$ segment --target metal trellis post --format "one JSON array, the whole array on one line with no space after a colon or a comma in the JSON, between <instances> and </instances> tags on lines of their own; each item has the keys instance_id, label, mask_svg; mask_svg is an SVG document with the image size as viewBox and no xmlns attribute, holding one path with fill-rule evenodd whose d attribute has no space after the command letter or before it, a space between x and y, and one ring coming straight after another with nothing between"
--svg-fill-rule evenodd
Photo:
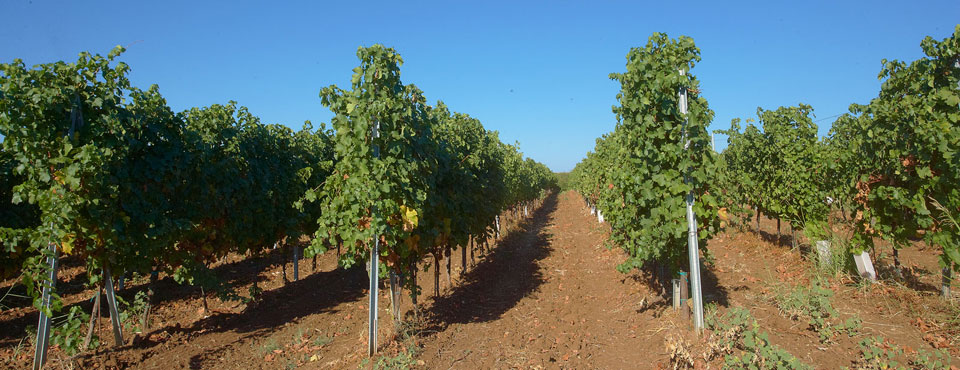
<instances>
[{"instance_id":1,"label":"metal trellis post","mask_svg":"<svg viewBox=\"0 0 960 370\"><path fill-rule=\"evenodd\" d=\"M703 328L703 307L701 285L697 228L696 217L693 210L694 198L692 188L686 197L686 212L688 224L688 248L691 289L692 299L693 297L694 328L699 333ZM687 138L686 132L688 123L688 105L686 88L681 87L679 101L681 113L684 115L683 134L683 150L689 150L690 143ZM685 77L685 71L681 69L679 74ZM690 183L689 174L685 178L685 182Z\"/></svg>"},{"instance_id":2,"label":"metal trellis post","mask_svg":"<svg viewBox=\"0 0 960 370\"><path fill-rule=\"evenodd\" d=\"M42 307L44 308L40 313L37 336L37 341L34 358L33 369L38 369L42 368L46 360L47 350L49 343L49 339L51 319L47 312L50 306L50 300L51 290L55 287L58 263L57 256L58 251L55 243L50 243L49 248L51 254L48 260L50 266L49 279L49 285L45 285L42 290Z\"/></svg>"},{"instance_id":3,"label":"metal trellis post","mask_svg":"<svg viewBox=\"0 0 960 370\"><path fill-rule=\"evenodd\" d=\"M374 235L374 240L370 255L370 264L369 272L370 276L369 299L369 342L368 355L373 356L377 348L377 329L378 299L379 255L379 239L378 235ZM374 122L372 129L372 138L375 139L379 137L379 122ZM379 158L379 147L375 142L373 145L373 158ZM372 206L373 213L377 213L376 206Z\"/></svg>"}]
</instances>

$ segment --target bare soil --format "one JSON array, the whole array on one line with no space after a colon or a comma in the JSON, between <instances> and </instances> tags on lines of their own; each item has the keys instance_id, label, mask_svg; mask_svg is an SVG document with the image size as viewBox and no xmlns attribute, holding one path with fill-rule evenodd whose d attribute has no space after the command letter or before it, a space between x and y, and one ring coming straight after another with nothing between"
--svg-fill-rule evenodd
<instances>
[{"instance_id":1,"label":"bare soil","mask_svg":"<svg viewBox=\"0 0 960 370\"><path fill-rule=\"evenodd\" d=\"M605 248L608 225L598 223L574 192L547 197L528 217L511 213L503 214L504 236L499 240L487 240L490 249L464 261L458 248L453 250L448 276L445 259L440 261L439 295L435 295L434 268L431 258L417 277L422 290L417 310L407 296L399 303L408 324L397 329L390 314L388 289L381 289L379 355L371 361L367 356L368 280L364 268L337 268L335 250L318 257L316 268L310 259L300 260L300 281L285 282L282 261L289 260L288 250L278 249L263 258L231 256L213 267L218 274L244 292L255 282L265 291L257 303L221 302L208 293L206 312L199 288L177 284L164 275L157 286L159 304L153 309L151 326L139 333L124 332L126 342L114 348L104 304L98 331L102 346L70 358L57 348L50 348L51 368L201 368L205 369L356 368L391 359L414 367L470 369L483 368L672 368L666 344L682 341L695 350L705 345L709 334L698 336L640 272L618 273L614 267L626 258L621 250ZM777 240L775 220L762 219L760 232L729 230L709 242L710 260L703 269L705 301L720 308L747 307L773 342L818 369L850 366L858 354L858 342L866 335L880 335L907 349L943 348L958 356L955 303L938 298L937 252L918 244L900 252L906 278L866 285L843 275L826 280L835 293L832 302L843 318L856 315L863 320L861 334L823 345L804 320L794 321L779 312L774 297L796 284L809 284L814 275L807 248L791 249L789 226ZM6 297L0 315L0 365L10 368L29 368L33 352L29 330L35 330L38 315L26 299ZM90 313L93 291L84 287L84 268L67 263L57 284L66 306L79 305ZM131 280L119 295L129 300L148 285L145 277ZM892 261L882 250L876 263L882 277L890 275ZM10 280L0 283L0 292L24 293ZM720 363L700 361L697 366L717 368ZM286 277L292 280L292 265L286 262ZM402 361L410 351L414 357Z\"/></svg>"}]
</instances>

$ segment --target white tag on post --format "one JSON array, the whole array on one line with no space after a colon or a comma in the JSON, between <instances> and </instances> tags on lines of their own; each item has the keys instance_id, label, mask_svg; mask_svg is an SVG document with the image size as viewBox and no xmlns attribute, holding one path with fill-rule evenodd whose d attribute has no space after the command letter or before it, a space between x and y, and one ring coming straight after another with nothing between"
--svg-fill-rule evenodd
<instances>
[{"instance_id":1,"label":"white tag on post","mask_svg":"<svg viewBox=\"0 0 960 370\"><path fill-rule=\"evenodd\" d=\"M830 241L826 240L817 240L816 243L816 248L819 259L819 263L823 266L827 266L831 264L832 260L831 252L830 247Z\"/></svg>"},{"instance_id":2,"label":"white tag on post","mask_svg":"<svg viewBox=\"0 0 960 370\"><path fill-rule=\"evenodd\" d=\"M854 259L860 276L867 278L871 281L877 281L877 275L869 255L866 251L865 251L858 255L854 255Z\"/></svg>"}]
</instances>

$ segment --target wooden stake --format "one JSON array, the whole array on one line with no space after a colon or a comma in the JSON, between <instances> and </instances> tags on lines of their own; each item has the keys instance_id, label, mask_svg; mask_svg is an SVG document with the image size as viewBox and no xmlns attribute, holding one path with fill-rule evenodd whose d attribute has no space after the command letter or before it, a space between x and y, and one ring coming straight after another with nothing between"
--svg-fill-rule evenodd
<instances>
[{"instance_id":1,"label":"wooden stake","mask_svg":"<svg viewBox=\"0 0 960 370\"><path fill-rule=\"evenodd\" d=\"M98 284L97 289L94 298L94 303L91 312L89 323L88 330L81 348L88 349L93 335L95 321L98 322L100 304L101 287Z\"/></svg>"},{"instance_id":2,"label":"wooden stake","mask_svg":"<svg viewBox=\"0 0 960 370\"><path fill-rule=\"evenodd\" d=\"M437 256L438 255L434 255L435 261L434 271L435 285L435 298L438 298L440 289L439 286L440 267L439 260Z\"/></svg>"},{"instance_id":3,"label":"wooden stake","mask_svg":"<svg viewBox=\"0 0 960 370\"><path fill-rule=\"evenodd\" d=\"M465 244L460 246L461 254L462 267L461 274L461 281L465 275L466 271L467 263L467 259L466 250L469 244L472 239L472 236L468 236L468 240Z\"/></svg>"},{"instance_id":4,"label":"wooden stake","mask_svg":"<svg viewBox=\"0 0 960 370\"><path fill-rule=\"evenodd\" d=\"M158 272L155 267L151 272L149 281L147 297L148 297L146 306L143 315L141 322L143 331L147 332L150 326L149 316L152 306L155 302L155 288L158 278Z\"/></svg>"},{"instance_id":5,"label":"wooden stake","mask_svg":"<svg viewBox=\"0 0 960 370\"><path fill-rule=\"evenodd\" d=\"M452 276L451 272L452 256L452 247L449 243L446 248L447 253L446 254L446 268L448 284L448 288L452 287Z\"/></svg>"}]
</instances>

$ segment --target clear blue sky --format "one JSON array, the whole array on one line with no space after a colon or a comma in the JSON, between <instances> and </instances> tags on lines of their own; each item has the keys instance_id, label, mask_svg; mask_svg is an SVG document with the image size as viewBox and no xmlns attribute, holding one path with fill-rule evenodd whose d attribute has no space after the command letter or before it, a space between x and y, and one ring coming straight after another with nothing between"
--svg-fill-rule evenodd
<instances>
[{"instance_id":1,"label":"clear blue sky","mask_svg":"<svg viewBox=\"0 0 960 370\"><path fill-rule=\"evenodd\" d=\"M75 59L80 50L105 54L115 45L130 45L121 59L132 66L131 80L143 89L156 82L174 110L236 100L266 121L299 128L304 120L328 123L331 116L317 97L320 88L331 84L348 85L357 46L381 43L396 48L406 60L401 72L404 82L419 85L431 101L444 100L453 110L474 115L508 142L519 141L524 153L558 171L569 171L594 145L594 139L614 128L615 118L611 111L619 86L607 74L624 70L625 56L630 46L642 46L653 31L694 37L704 59L694 70L716 115L711 129L728 128L731 117L754 117L757 106L770 109L804 102L812 105L819 119L846 112L850 102L864 103L877 94L881 58L914 60L922 55L918 44L927 34L942 40L960 20L960 1L908 1L874 2L826 1L801 2L764 1L751 4L675 2L544 1L540 2L450 1L432 3L415 1L314 3L289 4L282 1L205 3L170 1L138 2L6 0L1 5L5 25L0 30L0 63L22 58L28 64ZM818 122L825 135L833 118Z\"/></svg>"}]
</instances>

